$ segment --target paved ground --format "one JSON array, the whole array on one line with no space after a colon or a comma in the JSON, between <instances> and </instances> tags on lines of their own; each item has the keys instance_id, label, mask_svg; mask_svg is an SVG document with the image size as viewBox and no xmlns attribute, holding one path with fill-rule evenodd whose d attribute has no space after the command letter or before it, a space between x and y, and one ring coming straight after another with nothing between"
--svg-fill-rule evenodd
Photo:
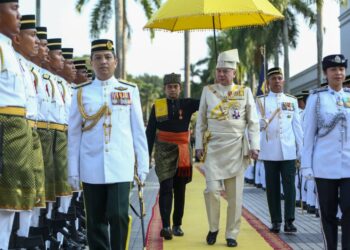
<instances>
[{"instance_id":1,"label":"paved ground","mask_svg":"<svg viewBox=\"0 0 350 250\"><path fill-rule=\"evenodd\" d=\"M320 223L319 219L312 215L306 213L302 214L301 209L297 207L296 212L296 219L295 224L298 229L298 233L294 235L289 235L282 233L279 234L282 239L294 249L312 250L324 249L323 245L323 241L320 228ZM261 189L259 189L251 185L246 185L244 191L244 207L261 220L261 222L270 227L270 222L265 192ZM152 169L146 181L146 186L144 189L144 197L146 206L145 231L146 231L152 212L152 208L158 193L159 186L158 181L153 169ZM142 235L141 231L140 220L130 211L134 218L130 243L129 250L142 250ZM136 209L139 206L137 192L136 188L133 188L130 201Z\"/></svg>"}]
</instances>

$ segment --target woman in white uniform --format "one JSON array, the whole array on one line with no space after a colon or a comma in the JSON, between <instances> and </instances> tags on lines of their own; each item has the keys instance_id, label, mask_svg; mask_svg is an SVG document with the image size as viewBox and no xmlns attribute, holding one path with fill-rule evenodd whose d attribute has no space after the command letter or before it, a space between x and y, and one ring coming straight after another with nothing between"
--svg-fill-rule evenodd
<instances>
[{"instance_id":1,"label":"woman in white uniform","mask_svg":"<svg viewBox=\"0 0 350 250\"><path fill-rule=\"evenodd\" d=\"M345 79L347 64L347 59L342 55L331 55L324 58L322 63L324 74L328 82L328 87L319 88L313 91L308 100L305 113L304 123L304 150L302 158L302 166L303 176L315 177L320 207L322 227L325 243L325 249L330 250L337 249L338 224L336 219L338 204L342 212L341 227L342 237L341 235L342 249L350 249L350 196L348 192L350 188L350 89L342 87Z\"/></svg>"}]
</instances>

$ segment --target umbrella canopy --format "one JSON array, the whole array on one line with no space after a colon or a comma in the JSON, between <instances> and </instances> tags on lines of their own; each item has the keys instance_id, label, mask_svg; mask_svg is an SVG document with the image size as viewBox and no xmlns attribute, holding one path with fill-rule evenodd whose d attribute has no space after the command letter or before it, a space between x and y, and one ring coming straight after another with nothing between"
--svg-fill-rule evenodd
<instances>
[{"instance_id":1,"label":"umbrella canopy","mask_svg":"<svg viewBox=\"0 0 350 250\"><path fill-rule=\"evenodd\" d=\"M220 30L229 28L265 25L277 19L283 19L283 15L267 0L169 0L161 6L159 10L155 13L144 27L150 29L162 29L172 31L198 30L209 29L220 29Z\"/></svg>"}]
</instances>

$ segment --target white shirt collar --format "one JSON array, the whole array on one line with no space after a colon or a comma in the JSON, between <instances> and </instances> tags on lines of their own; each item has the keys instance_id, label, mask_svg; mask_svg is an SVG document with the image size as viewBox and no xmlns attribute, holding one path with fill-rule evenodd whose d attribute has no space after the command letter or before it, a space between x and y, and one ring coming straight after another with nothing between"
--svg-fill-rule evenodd
<instances>
[{"instance_id":1,"label":"white shirt collar","mask_svg":"<svg viewBox=\"0 0 350 250\"><path fill-rule=\"evenodd\" d=\"M277 93L275 93L270 90L268 95L274 97L279 97L283 96L283 92Z\"/></svg>"},{"instance_id":2,"label":"white shirt collar","mask_svg":"<svg viewBox=\"0 0 350 250\"><path fill-rule=\"evenodd\" d=\"M333 90L329 85L328 88L328 92L329 92L334 95L334 94L337 95L342 95L344 93L344 89L342 88L338 91Z\"/></svg>"},{"instance_id":3,"label":"white shirt collar","mask_svg":"<svg viewBox=\"0 0 350 250\"><path fill-rule=\"evenodd\" d=\"M12 40L8 37L1 33L0 34L0 40L6 43L10 46L12 46Z\"/></svg>"},{"instance_id":4,"label":"white shirt collar","mask_svg":"<svg viewBox=\"0 0 350 250\"><path fill-rule=\"evenodd\" d=\"M116 81L118 81L113 75L112 77L108 79L103 81L98 79L96 76L95 80L96 82L101 85L104 86L108 85Z\"/></svg>"}]
</instances>

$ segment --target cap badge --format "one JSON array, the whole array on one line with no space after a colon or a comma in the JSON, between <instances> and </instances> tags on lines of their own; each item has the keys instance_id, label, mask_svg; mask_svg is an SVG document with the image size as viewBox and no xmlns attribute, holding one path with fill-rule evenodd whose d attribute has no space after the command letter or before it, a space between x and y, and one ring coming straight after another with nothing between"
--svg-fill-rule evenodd
<instances>
[{"instance_id":1,"label":"cap badge","mask_svg":"<svg viewBox=\"0 0 350 250\"><path fill-rule=\"evenodd\" d=\"M337 55L334 59L335 62L337 63L341 63L342 61L340 57L338 56Z\"/></svg>"},{"instance_id":2,"label":"cap badge","mask_svg":"<svg viewBox=\"0 0 350 250\"><path fill-rule=\"evenodd\" d=\"M106 44L106 46L108 50L112 50L113 49L113 45L111 41L108 41Z\"/></svg>"}]
</instances>

